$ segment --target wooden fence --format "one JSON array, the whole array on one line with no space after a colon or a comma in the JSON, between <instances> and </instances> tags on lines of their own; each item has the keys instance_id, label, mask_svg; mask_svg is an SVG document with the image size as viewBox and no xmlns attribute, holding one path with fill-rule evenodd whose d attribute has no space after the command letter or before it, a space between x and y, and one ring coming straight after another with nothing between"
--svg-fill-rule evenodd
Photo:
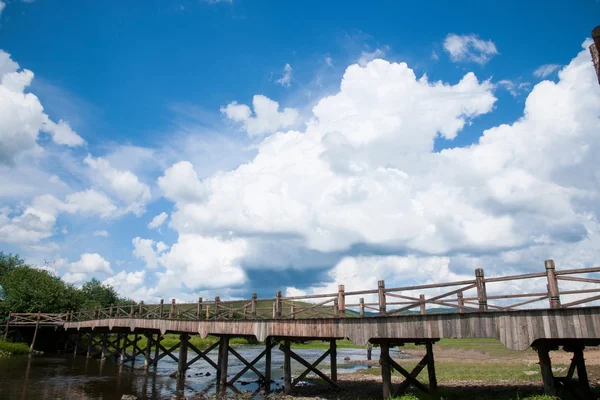
<instances>
[{"instance_id":1,"label":"wooden fence","mask_svg":"<svg viewBox=\"0 0 600 400\"><path fill-rule=\"evenodd\" d=\"M386 288L384 280L379 281L376 289L345 291L344 285L339 285L337 292L331 293L286 297L279 290L273 298L259 299L256 293L249 300L221 301L218 296L213 300L200 299L195 303L178 303L173 299L169 305L162 300L157 304L135 303L56 314L10 314L7 324L14 325L52 324L68 322L114 318L134 318L190 320L289 319L300 318L362 318L436 312L480 312L509 311L531 307L565 308L585 305L600 300L600 279L588 275L600 272L600 267L565 270L556 270L554 261L546 260L544 272L486 278L483 269L476 269L474 279L450 282ZM528 288L511 294L506 287L493 291L494 286L502 283L517 287L520 282ZM560 285L576 286L569 290L559 290L559 281L568 282ZM533 290L537 285L545 290ZM548 300L547 307L539 303Z\"/></svg>"}]
</instances>

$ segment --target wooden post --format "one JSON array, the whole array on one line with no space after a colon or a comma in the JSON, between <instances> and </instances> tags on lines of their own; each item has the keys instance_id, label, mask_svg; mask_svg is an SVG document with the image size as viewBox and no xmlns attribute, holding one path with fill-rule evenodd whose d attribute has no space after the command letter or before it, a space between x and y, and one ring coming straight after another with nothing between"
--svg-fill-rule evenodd
<instances>
[{"instance_id":1,"label":"wooden post","mask_svg":"<svg viewBox=\"0 0 600 400\"><path fill-rule=\"evenodd\" d=\"M391 367L389 361L389 344L386 342L382 342L380 345L380 358L379 362L381 367L382 380L383 390L383 399L388 399L392 397L393 393L391 378Z\"/></svg>"},{"instance_id":2,"label":"wooden post","mask_svg":"<svg viewBox=\"0 0 600 400\"><path fill-rule=\"evenodd\" d=\"M598 79L599 84L600 82L600 26L596 26L592 31L592 37L594 42L589 48Z\"/></svg>"},{"instance_id":3,"label":"wooden post","mask_svg":"<svg viewBox=\"0 0 600 400\"><path fill-rule=\"evenodd\" d=\"M545 394L549 396L556 396L557 392L556 393L555 381L554 376L552 371L551 360L549 354L549 349L546 343L545 344L542 340L535 348L538 354L539 361Z\"/></svg>"},{"instance_id":4,"label":"wooden post","mask_svg":"<svg viewBox=\"0 0 600 400\"><path fill-rule=\"evenodd\" d=\"M370 361L372 357L372 345L369 341L367 344L367 360L369 360Z\"/></svg>"},{"instance_id":5,"label":"wooden post","mask_svg":"<svg viewBox=\"0 0 600 400\"><path fill-rule=\"evenodd\" d=\"M381 316L385 316L386 314L386 304L385 289L385 285L384 280L379 280L378 283L378 292L379 308L379 312Z\"/></svg>"},{"instance_id":6,"label":"wooden post","mask_svg":"<svg viewBox=\"0 0 600 400\"><path fill-rule=\"evenodd\" d=\"M275 319L276 317L276 302L273 302L272 307L272 318Z\"/></svg>"},{"instance_id":7,"label":"wooden post","mask_svg":"<svg viewBox=\"0 0 600 400\"><path fill-rule=\"evenodd\" d=\"M585 361L582 347L578 347L574 349L574 357L577 361L576 365L577 369L577 374L579 383L588 393L590 390L589 381L585 364Z\"/></svg>"},{"instance_id":8,"label":"wooden post","mask_svg":"<svg viewBox=\"0 0 600 400\"><path fill-rule=\"evenodd\" d=\"M547 280L547 286L550 308L555 309L561 307L558 285L555 268L555 264L553 260L546 260L545 265Z\"/></svg>"},{"instance_id":9,"label":"wooden post","mask_svg":"<svg viewBox=\"0 0 600 400\"><path fill-rule=\"evenodd\" d=\"M135 302L132 302L130 306L130 309L129 318L132 318L134 314L135 310Z\"/></svg>"},{"instance_id":10,"label":"wooden post","mask_svg":"<svg viewBox=\"0 0 600 400\"><path fill-rule=\"evenodd\" d=\"M290 307L290 314L292 319L295 319L296 318L295 311L295 305L293 302Z\"/></svg>"},{"instance_id":11,"label":"wooden post","mask_svg":"<svg viewBox=\"0 0 600 400\"><path fill-rule=\"evenodd\" d=\"M107 344L108 333L106 332L104 332L102 338L102 347L100 360L105 360L105 358L107 347L106 348Z\"/></svg>"},{"instance_id":12,"label":"wooden post","mask_svg":"<svg viewBox=\"0 0 600 400\"><path fill-rule=\"evenodd\" d=\"M35 328L33 337L32 342L30 346L30 350L29 353L31 354L33 351L39 327L39 323L41 315L41 312L38 311L37 315Z\"/></svg>"},{"instance_id":13,"label":"wooden post","mask_svg":"<svg viewBox=\"0 0 600 400\"><path fill-rule=\"evenodd\" d=\"M199 297L197 308L197 313L196 311L197 318L198 320L202 319L202 306L203 298L201 297Z\"/></svg>"},{"instance_id":14,"label":"wooden post","mask_svg":"<svg viewBox=\"0 0 600 400\"><path fill-rule=\"evenodd\" d=\"M251 308L251 314L253 319L255 319L257 315L257 309L256 311L257 305L257 293L252 293Z\"/></svg>"},{"instance_id":15,"label":"wooden post","mask_svg":"<svg viewBox=\"0 0 600 400\"><path fill-rule=\"evenodd\" d=\"M151 346L153 334L148 332L145 333L145 334L147 341L144 354L144 369L148 369L152 361L151 358Z\"/></svg>"},{"instance_id":16,"label":"wooden post","mask_svg":"<svg viewBox=\"0 0 600 400\"><path fill-rule=\"evenodd\" d=\"M289 354L289 350L291 349L291 344L289 339L284 340L284 346L288 351L284 352L284 363L283 367L284 371L284 394L290 394L292 387L291 382L292 384L291 369L291 358Z\"/></svg>"},{"instance_id":17,"label":"wooden post","mask_svg":"<svg viewBox=\"0 0 600 400\"><path fill-rule=\"evenodd\" d=\"M175 315L175 306L176 300L174 299L172 299L170 308L168 317L169 319L173 319Z\"/></svg>"},{"instance_id":18,"label":"wooden post","mask_svg":"<svg viewBox=\"0 0 600 400\"><path fill-rule=\"evenodd\" d=\"M87 351L86 358L90 358L91 356L93 337L93 336L91 332L87 334L89 335L88 336Z\"/></svg>"},{"instance_id":19,"label":"wooden post","mask_svg":"<svg viewBox=\"0 0 600 400\"><path fill-rule=\"evenodd\" d=\"M338 299L339 313L339 317L342 318L345 316L345 286L343 285L338 285Z\"/></svg>"},{"instance_id":20,"label":"wooden post","mask_svg":"<svg viewBox=\"0 0 600 400\"><path fill-rule=\"evenodd\" d=\"M224 389L227 384L228 363L229 343L229 336L221 336L220 339L219 352L219 356L218 365L219 367L217 379L219 385Z\"/></svg>"},{"instance_id":21,"label":"wooden post","mask_svg":"<svg viewBox=\"0 0 600 400\"><path fill-rule=\"evenodd\" d=\"M463 293L462 291L457 293L458 302L458 309L459 313L464 313L464 302Z\"/></svg>"},{"instance_id":22,"label":"wooden post","mask_svg":"<svg viewBox=\"0 0 600 400\"><path fill-rule=\"evenodd\" d=\"M276 318L278 319L282 318L282 293L281 291L277 291L276 294Z\"/></svg>"},{"instance_id":23,"label":"wooden post","mask_svg":"<svg viewBox=\"0 0 600 400\"><path fill-rule=\"evenodd\" d=\"M139 338L139 333L135 332L134 339L134 343L133 354L134 352L134 355L137 350L135 346L139 345L138 344ZM135 357L132 357L131 362L133 367L135 363Z\"/></svg>"},{"instance_id":24,"label":"wooden post","mask_svg":"<svg viewBox=\"0 0 600 400\"><path fill-rule=\"evenodd\" d=\"M420 313L421 315L425 315L426 313L425 296L422 294L419 295L420 307Z\"/></svg>"},{"instance_id":25,"label":"wooden post","mask_svg":"<svg viewBox=\"0 0 600 400\"><path fill-rule=\"evenodd\" d=\"M488 311L487 303L487 299L486 288L484 277L484 273L483 269L479 268L475 270L476 281L477 293L479 305L479 311Z\"/></svg>"},{"instance_id":26,"label":"wooden post","mask_svg":"<svg viewBox=\"0 0 600 400\"><path fill-rule=\"evenodd\" d=\"M270 393L271 383L271 344L272 340L270 336L265 339L266 352L265 357L265 387L264 389L266 394Z\"/></svg>"},{"instance_id":27,"label":"wooden post","mask_svg":"<svg viewBox=\"0 0 600 400\"><path fill-rule=\"evenodd\" d=\"M111 304L109 308L109 315L108 315L110 319L113 315L113 309L114 305Z\"/></svg>"},{"instance_id":28,"label":"wooden post","mask_svg":"<svg viewBox=\"0 0 600 400\"><path fill-rule=\"evenodd\" d=\"M208 320L210 317L210 304L207 304L206 309L206 319Z\"/></svg>"},{"instance_id":29,"label":"wooden post","mask_svg":"<svg viewBox=\"0 0 600 400\"><path fill-rule=\"evenodd\" d=\"M431 340L426 342L427 366L428 370L429 388L432 392L437 390L437 379L435 369L433 349L433 344Z\"/></svg>"},{"instance_id":30,"label":"wooden post","mask_svg":"<svg viewBox=\"0 0 600 400\"><path fill-rule=\"evenodd\" d=\"M364 298L360 298L359 301L359 309L360 317L364 317L365 316L364 307Z\"/></svg>"},{"instance_id":31,"label":"wooden post","mask_svg":"<svg viewBox=\"0 0 600 400\"><path fill-rule=\"evenodd\" d=\"M7 318L6 325L4 335L4 340L7 340L9 329L10 320L12 316L12 313L9 313L8 320Z\"/></svg>"},{"instance_id":32,"label":"wooden post","mask_svg":"<svg viewBox=\"0 0 600 400\"><path fill-rule=\"evenodd\" d=\"M188 346L189 336L186 332L180 335L180 343L178 360L178 364L177 377L181 379L185 378L185 373L187 369L187 358Z\"/></svg>"},{"instance_id":33,"label":"wooden post","mask_svg":"<svg viewBox=\"0 0 600 400\"><path fill-rule=\"evenodd\" d=\"M155 371L157 368L159 352L159 348L158 344L162 341L163 337L162 337L160 332L158 332L156 338L156 344L154 348L155 349L154 354L154 358L155 362L153 364Z\"/></svg>"},{"instance_id":34,"label":"wooden post","mask_svg":"<svg viewBox=\"0 0 600 400\"><path fill-rule=\"evenodd\" d=\"M213 315L213 319L218 319L219 313L219 308L220 298L221 297L217 296L215 298L214 310Z\"/></svg>"},{"instance_id":35,"label":"wooden post","mask_svg":"<svg viewBox=\"0 0 600 400\"><path fill-rule=\"evenodd\" d=\"M75 342L74 350L73 355L75 355L75 357L78 353L79 347L80 336L80 332L78 331L76 335Z\"/></svg>"},{"instance_id":36,"label":"wooden post","mask_svg":"<svg viewBox=\"0 0 600 400\"><path fill-rule=\"evenodd\" d=\"M330 342L330 362L331 380L335 382L337 382L337 344L335 339L331 339Z\"/></svg>"},{"instance_id":37,"label":"wooden post","mask_svg":"<svg viewBox=\"0 0 600 400\"><path fill-rule=\"evenodd\" d=\"M162 299L160 300L159 311L159 319L162 319L164 308L164 299Z\"/></svg>"},{"instance_id":38,"label":"wooden post","mask_svg":"<svg viewBox=\"0 0 600 400\"><path fill-rule=\"evenodd\" d=\"M334 318L339 318L339 309L338 300L336 297L333 302L333 310Z\"/></svg>"},{"instance_id":39,"label":"wooden post","mask_svg":"<svg viewBox=\"0 0 600 400\"><path fill-rule=\"evenodd\" d=\"M122 343L120 347L120 350L119 365L123 365L125 361L126 355L127 355L126 350L128 346L129 343L128 334L126 333L122 335ZM133 354L134 352L134 355L136 350L134 346L133 350Z\"/></svg>"},{"instance_id":40,"label":"wooden post","mask_svg":"<svg viewBox=\"0 0 600 400\"><path fill-rule=\"evenodd\" d=\"M144 302L142 301L140 301L139 306L138 314L138 318L142 318L143 316L143 310Z\"/></svg>"}]
</instances>

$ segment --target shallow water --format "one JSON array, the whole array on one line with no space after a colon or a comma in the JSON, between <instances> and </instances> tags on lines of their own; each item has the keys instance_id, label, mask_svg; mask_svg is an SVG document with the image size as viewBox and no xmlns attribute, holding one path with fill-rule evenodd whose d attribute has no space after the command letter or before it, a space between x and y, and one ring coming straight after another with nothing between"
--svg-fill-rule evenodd
<instances>
[{"instance_id":1,"label":"shallow water","mask_svg":"<svg viewBox=\"0 0 600 400\"><path fill-rule=\"evenodd\" d=\"M62 356L38 355L30 357L12 357L0 359L0 399L64 399L119 400L123 394L134 395L141 399L169 399L201 393L213 393L216 389L216 377L214 369L203 360L193 364L187 372L184 383L170 376L178 367L171 358L164 358L160 361L157 369L152 368L147 372L138 368L143 365L143 357L138 358L133 369L130 362L125 366L120 366L111 360L102 362L96 359L87 359L83 356L66 355ZM368 367L354 362L366 360L366 349L351 349L337 348L338 374L347 373ZM272 390L281 389L283 382L283 353L274 347L272 354ZM257 376L251 371L243 375L231 391L255 391L258 387ZM253 360L265 347L258 345L249 345L235 348L248 361ZM292 349L298 354L311 363L320 357L325 350L319 349ZM243 368L243 364L230 353L229 360L228 377L231 378ZM304 371L304 367L292 360L292 375L296 376ZM329 357L318 366L324 373L329 374ZM264 358L254 366L264 374ZM373 359L377 360L379 356L378 348L373 348ZM211 359L216 360L216 350L210 353ZM402 358L403 354L394 353L393 358Z\"/></svg>"}]
</instances>

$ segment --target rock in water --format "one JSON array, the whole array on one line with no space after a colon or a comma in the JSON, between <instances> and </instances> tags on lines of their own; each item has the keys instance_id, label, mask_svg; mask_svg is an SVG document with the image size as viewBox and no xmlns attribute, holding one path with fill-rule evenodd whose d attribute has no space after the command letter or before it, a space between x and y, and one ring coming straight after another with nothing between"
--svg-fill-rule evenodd
<instances>
[{"instance_id":1,"label":"rock in water","mask_svg":"<svg viewBox=\"0 0 600 400\"><path fill-rule=\"evenodd\" d=\"M137 400L137 397L133 395L123 395L121 398L121 400Z\"/></svg>"}]
</instances>

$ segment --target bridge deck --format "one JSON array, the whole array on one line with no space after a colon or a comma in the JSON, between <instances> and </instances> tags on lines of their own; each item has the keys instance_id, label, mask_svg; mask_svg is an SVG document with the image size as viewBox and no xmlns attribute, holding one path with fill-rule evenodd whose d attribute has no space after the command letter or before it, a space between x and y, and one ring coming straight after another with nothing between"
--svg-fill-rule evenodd
<instances>
[{"instance_id":1,"label":"bridge deck","mask_svg":"<svg viewBox=\"0 0 600 400\"><path fill-rule=\"evenodd\" d=\"M422 339L457 338L497 338L508 348L514 350L525 350L535 341L541 339L575 339L600 340L600 306L580 308L508 311L504 312L481 312L458 314L413 315L384 317L270 320L199 320L195 321L183 320L129 318L114 318L63 323L66 330L100 330L127 329L131 331L138 330L151 330L163 333L180 333L199 334L202 338L208 335L251 336L263 342L268 337L319 339L347 338L357 345L366 345L368 341L375 342L380 339L412 341Z\"/></svg>"}]
</instances>

